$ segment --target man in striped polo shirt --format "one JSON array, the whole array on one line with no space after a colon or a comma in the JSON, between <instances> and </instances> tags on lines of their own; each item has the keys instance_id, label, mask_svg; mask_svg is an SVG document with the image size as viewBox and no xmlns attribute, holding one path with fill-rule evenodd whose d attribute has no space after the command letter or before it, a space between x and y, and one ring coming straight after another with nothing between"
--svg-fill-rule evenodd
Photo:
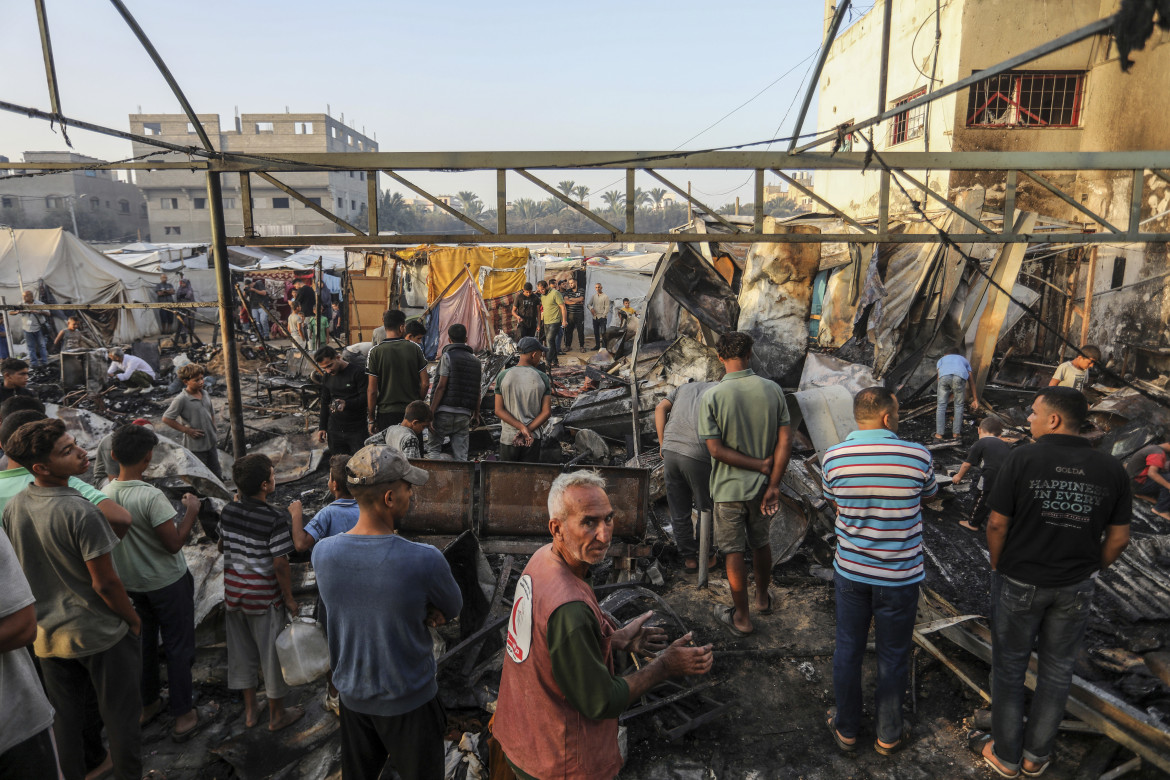
<instances>
[{"instance_id":1,"label":"man in striped polo shirt","mask_svg":"<svg viewBox=\"0 0 1170 780\"><path fill-rule=\"evenodd\" d=\"M228 687L233 690L244 690L245 725L252 728L259 720L256 688L258 671L262 670L269 707L269 731L277 731L293 723L304 714L300 707L284 708L283 700L288 691L276 652L275 641L287 622L285 610L295 617L299 606L293 597L288 556L295 550L290 529L292 514L301 515L301 502L295 500L286 511L273 506L265 500L276 488L274 470L269 457L260 454L242 456L233 465L232 474L240 499L227 504L221 512L220 548L224 555L225 624L228 662Z\"/></svg>"},{"instance_id":2,"label":"man in striped polo shirt","mask_svg":"<svg viewBox=\"0 0 1170 780\"><path fill-rule=\"evenodd\" d=\"M874 750L886 756L902 747L906 736L902 716L918 597L918 584L923 578L921 502L937 492L930 452L923 446L897 438L899 405L893 393L879 386L861 390L854 399L854 416L859 429L826 451L823 461L824 496L835 505L837 546L834 560L837 626L833 670L836 707L827 712L827 723L839 748L848 752L856 750L862 711L861 671L871 619L875 622L878 679L876 688L877 738Z\"/></svg>"}]
</instances>

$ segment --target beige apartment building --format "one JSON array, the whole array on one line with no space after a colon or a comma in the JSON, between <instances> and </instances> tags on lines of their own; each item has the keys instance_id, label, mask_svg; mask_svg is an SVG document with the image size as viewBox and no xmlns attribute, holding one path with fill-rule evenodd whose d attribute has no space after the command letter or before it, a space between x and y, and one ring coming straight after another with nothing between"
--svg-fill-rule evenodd
<instances>
[{"instance_id":1,"label":"beige apartment building","mask_svg":"<svg viewBox=\"0 0 1170 780\"><path fill-rule=\"evenodd\" d=\"M376 141L324 113L239 114L228 129L222 129L218 113L197 115L217 150L278 156L283 153L362 152L378 151ZM207 202L206 177L198 172L172 171L136 171L135 181L146 195L152 239L157 242L210 241L210 215ZM254 229L257 235L307 235L339 232L341 228L280 190L253 175L251 185ZM362 224L368 207L366 172L279 173L276 177L318 205L352 223ZM184 114L133 114L129 116L130 132L175 144L198 146L198 135ZM241 235L243 228L238 175L224 175L222 183L226 229L230 235ZM144 154L157 149L135 141L133 155ZM158 159L184 159L178 154L168 154Z\"/></svg>"}]
</instances>

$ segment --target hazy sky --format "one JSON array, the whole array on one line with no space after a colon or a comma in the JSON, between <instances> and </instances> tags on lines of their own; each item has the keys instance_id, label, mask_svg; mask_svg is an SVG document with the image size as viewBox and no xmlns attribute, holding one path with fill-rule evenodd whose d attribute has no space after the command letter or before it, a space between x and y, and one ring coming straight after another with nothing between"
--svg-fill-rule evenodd
<instances>
[{"instance_id":1,"label":"hazy sky","mask_svg":"<svg viewBox=\"0 0 1170 780\"><path fill-rule=\"evenodd\" d=\"M605 149L642 150L713 147L767 139L790 131L822 31L824 7L820 0L746 1L727 6L690 0L667 2L601 0L577 4L507 0L497 3L390 3L361 0L339 5L299 0L204 0L199 3L129 0L127 4L162 55L198 113L220 113L221 125L230 126L234 112L325 112L373 135L383 151ZM65 115L128 130L128 113L181 111L166 85L113 6L102 0L46 0ZM49 110L33 2L0 0L0 28L4 45L0 100ZM64 142L45 122L0 112L0 153L17 161L25 150L65 150ZM745 175L691 175L697 192L717 203L753 196ZM436 192L475 189L486 202L494 201L494 174L460 174L418 179ZM69 135L77 152L108 159L130 156L129 142L74 129ZM621 187L617 174L572 175L595 190ZM510 197L532 194L533 188L509 182ZM637 185L647 190L658 184L641 175ZM805 130L815 122L815 103Z\"/></svg>"}]
</instances>

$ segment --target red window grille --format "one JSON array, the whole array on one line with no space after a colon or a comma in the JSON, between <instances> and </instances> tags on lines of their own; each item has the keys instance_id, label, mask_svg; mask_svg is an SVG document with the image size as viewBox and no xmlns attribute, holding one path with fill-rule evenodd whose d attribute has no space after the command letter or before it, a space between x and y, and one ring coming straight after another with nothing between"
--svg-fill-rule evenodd
<instances>
[{"instance_id":1,"label":"red window grille","mask_svg":"<svg viewBox=\"0 0 1170 780\"><path fill-rule=\"evenodd\" d=\"M915 108L899 113L892 118L889 128L888 147L923 136L925 131L926 103ZM893 102L893 108L925 95L926 90L922 88Z\"/></svg>"},{"instance_id":2,"label":"red window grille","mask_svg":"<svg viewBox=\"0 0 1170 780\"><path fill-rule=\"evenodd\" d=\"M1079 127L1084 80L1084 73L1075 71L1010 71L987 78L970 89L967 116L967 127Z\"/></svg>"}]
</instances>

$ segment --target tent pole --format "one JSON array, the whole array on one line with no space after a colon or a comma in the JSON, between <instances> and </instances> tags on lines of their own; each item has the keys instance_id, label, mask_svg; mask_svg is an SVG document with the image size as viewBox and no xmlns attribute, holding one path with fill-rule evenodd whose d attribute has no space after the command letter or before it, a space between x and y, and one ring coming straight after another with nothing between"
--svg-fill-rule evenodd
<instances>
[{"instance_id":1,"label":"tent pole","mask_svg":"<svg viewBox=\"0 0 1170 780\"><path fill-rule=\"evenodd\" d=\"M220 173L207 172L208 203L211 219L211 231L219 306L220 332L222 336L225 376L233 454L236 459L245 456L245 430L233 315L232 294L222 199Z\"/></svg>"}]
</instances>

